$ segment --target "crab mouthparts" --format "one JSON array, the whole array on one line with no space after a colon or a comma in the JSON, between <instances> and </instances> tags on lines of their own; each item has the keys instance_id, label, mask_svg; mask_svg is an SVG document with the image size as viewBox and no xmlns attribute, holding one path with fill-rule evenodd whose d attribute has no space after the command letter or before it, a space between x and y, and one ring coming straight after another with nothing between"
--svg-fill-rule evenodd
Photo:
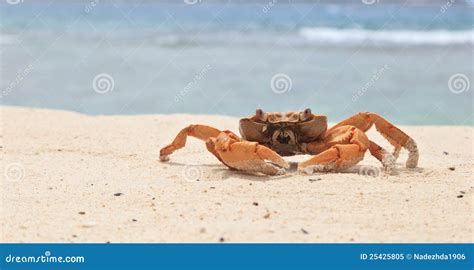
<instances>
[{"instance_id":1,"label":"crab mouthparts","mask_svg":"<svg viewBox=\"0 0 474 270\"><path fill-rule=\"evenodd\" d=\"M272 137L273 139L274 144L296 144L296 140L293 131L286 129L281 129L275 131Z\"/></svg>"},{"instance_id":2,"label":"crab mouthparts","mask_svg":"<svg viewBox=\"0 0 474 270\"><path fill-rule=\"evenodd\" d=\"M288 142L289 142L291 138L289 136L285 136L282 132L279 137L278 135L277 141L281 143L282 144L288 144Z\"/></svg>"}]
</instances>

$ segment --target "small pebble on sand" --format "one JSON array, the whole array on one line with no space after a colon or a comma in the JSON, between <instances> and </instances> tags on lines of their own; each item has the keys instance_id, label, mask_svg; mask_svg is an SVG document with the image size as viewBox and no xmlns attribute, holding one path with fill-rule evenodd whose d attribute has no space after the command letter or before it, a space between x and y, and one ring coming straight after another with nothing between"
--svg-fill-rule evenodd
<instances>
[{"instance_id":1,"label":"small pebble on sand","mask_svg":"<svg viewBox=\"0 0 474 270\"><path fill-rule=\"evenodd\" d=\"M98 223L94 222L90 221L92 222L87 222L81 225L81 227L86 228L90 228L96 226L97 224Z\"/></svg>"}]
</instances>

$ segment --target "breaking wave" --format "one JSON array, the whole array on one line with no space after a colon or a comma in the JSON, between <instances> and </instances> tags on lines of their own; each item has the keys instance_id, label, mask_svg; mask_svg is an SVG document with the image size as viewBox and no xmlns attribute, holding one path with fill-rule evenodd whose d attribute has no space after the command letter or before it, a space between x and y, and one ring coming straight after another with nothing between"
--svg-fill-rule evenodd
<instances>
[{"instance_id":1,"label":"breaking wave","mask_svg":"<svg viewBox=\"0 0 474 270\"><path fill-rule=\"evenodd\" d=\"M461 45L465 44L470 45L474 44L474 30L455 31L439 30L424 31L408 30L383 30L379 31L375 30L357 29L316 28L304 28L300 29L299 34L309 42L320 44L327 44L356 45L366 43L379 45L431 45L435 46L444 45Z\"/></svg>"}]
</instances>

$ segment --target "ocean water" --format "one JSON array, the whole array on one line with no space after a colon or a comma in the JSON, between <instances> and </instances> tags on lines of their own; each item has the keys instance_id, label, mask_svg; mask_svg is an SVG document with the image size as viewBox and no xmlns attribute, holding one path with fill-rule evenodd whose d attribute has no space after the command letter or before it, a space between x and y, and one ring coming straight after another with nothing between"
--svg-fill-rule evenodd
<instances>
[{"instance_id":1,"label":"ocean water","mask_svg":"<svg viewBox=\"0 0 474 270\"><path fill-rule=\"evenodd\" d=\"M294 3L276 0L238 4L234 1L211 2L207 0L166 3L151 1L64 1L4 0L0 5L1 86L1 104L72 110L90 114L125 114L186 113L242 116L252 114L257 107L269 111L290 111L310 107L314 112L328 115L332 123L361 111L375 111L398 124L438 124L473 125L474 56L474 9L472 5L458 1L434 1L429 5L389 4L374 1L369 5L357 1L347 4Z\"/></svg>"}]
</instances>

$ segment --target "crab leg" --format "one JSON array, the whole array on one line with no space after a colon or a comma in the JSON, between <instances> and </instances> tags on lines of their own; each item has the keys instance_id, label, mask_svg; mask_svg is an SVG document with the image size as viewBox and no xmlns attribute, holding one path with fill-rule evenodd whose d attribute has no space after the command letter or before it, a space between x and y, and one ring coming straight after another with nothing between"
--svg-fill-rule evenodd
<instances>
[{"instance_id":1,"label":"crab leg","mask_svg":"<svg viewBox=\"0 0 474 270\"><path fill-rule=\"evenodd\" d=\"M208 151L212 153L215 157L225 165L230 168L233 169L237 169L230 166L223 161L216 149L216 138L212 137L206 141L206 147ZM230 140L237 141L241 141L241 139L234 133L228 130L225 130L218 135L218 137L224 137L226 141ZM228 142L225 147L228 147Z\"/></svg>"},{"instance_id":2,"label":"crab leg","mask_svg":"<svg viewBox=\"0 0 474 270\"><path fill-rule=\"evenodd\" d=\"M160 151L160 160L165 161L169 160L169 155L175 151L185 146L186 142L188 136L191 136L201 140L206 141L213 137L217 137L221 132L221 131L215 128L209 126L203 125L191 125L181 130L175 138L172 143L164 147ZM219 158L215 151L211 151L210 146L208 148L215 156Z\"/></svg>"},{"instance_id":3,"label":"crab leg","mask_svg":"<svg viewBox=\"0 0 474 270\"><path fill-rule=\"evenodd\" d=\"M397 157L401 147L403 147L409 151L409 156L406 162L406 167L413 168L417 166L418 162L419 155L417 146L414 140L402 131L386 120L377 114L369 112L363 112L355 115L344 120L333 127L331 129L346 125L352 125L365 132L369 129L374 125L379 133L381 133L395 148L394 155ZM374 145L374 150L376 148Z\"/></svg>"},{"instance_id":4,"label":"crab leg","mask_svg":"<svg viewBox=\"0 0 474 270\"><path fill-rule=\"evenodd\" d=\"M368 141L370 142L369 149L370 153L381 162L383 166L387 172L391 172L394 169L395 165L395 157L390 153L372 141Z\"/></svg>"},{"instance_id":5,"label":"crab leg","mask_svg":"<svg viewBox=\"0 0 474 270\"><path fill-rule=\"evenodd\" d=\"M370 148L370 142L364 132L352 126L346 126L333 129L327 132L325 140L323 144L330 147L329 148L314 156L308 160L303 162L298 165L298 170L303 171L309 174L314 172L335 171L348 168L353 166L363 159L366 150ZM314 147L310 144L310 149L316 150L321 147L319 141Z\"/></svg>"},{"instance_id":6,"label":"crab leg","mask_svg":"<svg viewBox=\"0 0 474 270\"><path fill-rule=\"evenodd\" d=\"M277 175L286 173L284 169L289 168L289 164L280 156L272 150L255 142L237 141L232 138L225 133L221 133L216 139L211 139L223 163L232 168L239 170L250 172L258 172L269 175ZM267 160L273 163L267 163L266 160Z\"/></svg>"},{"instance_id":7,"label":"crab leg","mask_svg":"<svg viewBox=\"0 0 474 270\"><path fill-rule=\"evenodd\" d=\"M266 147L253 142L240 142L232 144L229 152L221 153L221 157L231 166L240 170L252 172L260 172L269 175L275 175L284 174L285 170L281 168L289 169L289 164L280 156L272 150ZM265 162L265 159L274 163L279 166Z\"/></svg>"},{"instance_id":8,"label":"crab leg","mask_svg":"<svg viewBox=\"0 0 474 270\"><path fill-rule=\"evenodd\" d=\"M272 150L266 147L261 145L257 145L256 148L256 154L263 160L267 160L272 162L283 168L288 169L289 169L289 165L282 157Z\"/></svg>"},{"instance_id":9,"label":"crab leg","mask_svg":"<svg viewBox=\"0 0 474 270\"><path fill-rule=\"evenodd\" d=\"M337 144L317 155L303 162L298 164L298 170L304 172L308 174L315 172L320 172L335 171L351 167L355 165L362 160L365 152L359 145L355 144Z\"/></svg>"}]
</instances>

